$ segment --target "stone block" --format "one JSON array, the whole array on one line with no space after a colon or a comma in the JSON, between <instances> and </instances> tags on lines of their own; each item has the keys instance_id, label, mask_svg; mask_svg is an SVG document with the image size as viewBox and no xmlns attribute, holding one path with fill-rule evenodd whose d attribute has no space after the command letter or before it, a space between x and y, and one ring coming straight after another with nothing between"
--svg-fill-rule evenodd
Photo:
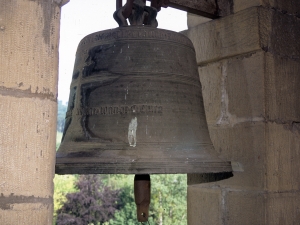
<instances>
[{"instance_id":1,"label":"stone block","mask_svg":"<svg viewBox=\"0 0 300 225\"><path fill-rule=\"evenodd\" d=\"M0 79L0 91L4 88L9 89L26 91L30 93L37 93L51 96L54 99L57 95L58 56L59 23L60 19L60 7L52 1L44 1L42 4L38 1L0 1L0 25L3 29L0 30L0 47L1 51L0 60L0 66L1 70Z\"/></svg>"},{"instance_id":2,"label":"stone block","mask_svg":"<svg viewBox=\"0 0 300 225\"><path fill-rule=\"evenodd\" d=\"M232 4L233 11L230 13L235 13L248 9L252 7L257 7L262 6L268 8L272 8L276 10L277 11L291 15L299 16L300 14L300 2L297 0L292 0L288 1L284 0L250 0L252 1L246 0L233 0L231 4ZM205 17L201 17L191 13L189 14L188 15L188 27L190 28L198 25L204 22L206 22ZM224 15L221 15L221 17L227 16L229 15L228 13ZM219 4L220 2L224 2L219 0ZM207 19L208 21L211 19Z\"/></svg>"},{"instance_id":3,"label":"stone block","mask_svg":"<svg viewBox=\"0 0 300 225\"><path fill-rule=\"evenodd\" d=\"M261 6L263 0L250 0L252 1L246 0L234 0L233 3L233 7L234 13L236 13L245 9L246 9L256 6Z\"/></svg>"},{"instance_id":4,"label":"stone block","mask_svg":"<svg viewBox=\"0 0 300 225\"><path fill-rule=\"evenodd\" d=\"M300 2L297 0L288 0L290 1L282 0L251 0L253 1L245 0L234 0L233 3L233 7L234 13L236 13L242 10L248 9L248 8L256 6L262 6L268 8L272 8L278 11L289 14L295 15L299 15L300 9Z\"/></svg>"},{"instance_id":5,"label":"stone block","mask_svg":"<svg viewBox=\"0 0 300 225\"><path fill-rule=\"evenodd\" d=\"M209 21L211 21L211 19L204 17L196 15L197 14L188 13L187 16L187 23L188 29L189 29L193 27L197 26L203 23L205 23Z\"/></svg>"},{"instance_id":6,"label":"stone block","mask_svg":"<svg viewBox=\"0 0 300 225\"><path fill-rule=\"evenodd\" d=\"M218 120L219 120L221 116L222 106L221 102L222 100L222 62L215 62L217 63L213 63L202 66L198 68L200 80L202 88L202 92L205 111L206 117L208 124L216 124Z\"/></svg>"},{"instance_id":7,"label":"stone block","mask_svg":"<svg viewBox=\"0 0 300 225\"><path fill-rule=\"evenodd\" d=\"M239 167L238 171L234 171L234 177L218 182L221 186L239 189L252 190L259 190L265 188L265 169L264 169L266 160L265 153L265 122L248 122L246 123L241 123L237 124L233 127L215 126L209 126L210 135L215 148L218 153L220 158L224 160L233 162L236 167Z\"/></svg>"},{"instance_id":8,"label":"stone block","mask_svg":"<svg viewBox=\"0 0 300 225\"><path fill-rule=\"evenodd\" d=\"M16 225L20 224L33 225L48 225L52 224L52 220L53 216L52 210L48 209L53 207L48 205L37 203L28 203L26 204L17 204L13 205L11 209L8 209L4 210L0 208L0 223L4 225Z\"/></svg>"},{"instance_id":9,"label":"stone block","mask_svg":"<svg viewBox=\"0 0 300 225\"><path fill-rule=\"evenodd\" d=\"M280 11L273 10L269 8L257 7L252 7L247 9L226 17L201 24L190 29L186 33L193 43L195 47L197 61L199 65L238 55L251 53L262 49L273 54L291 58L298 59L300 54L300 45L297 44L300 37L300 21L296 16L284 14Z\"/></svg>"},{"instance_id":10,"label":"stone block","mask_svg":"<svg viewBox=\"0 0 300 225\"><path fill-rule=\"evenodd\" d=\"M258 14L259 20L260 39L261 43L261 48L267 52L286 58L295 59L299 59L300 55L300 46L299 42L300 36L300 21L298 17L284 13L279 11L266 8L259 8Z\"/></svg>"},{"instance_id":11,"label":"stone block","mask_svg":"<svg viewBox=\"0 0 300 225\"><path fill-rule=\"evenodd\" d=\"M300 91L299 85L300 81L300 59L292 59L275 55L268 53L266 56L266 94L266 106L267 116L268 120L272 121L276 121L279 123L300 123L300 103L299 105Z\"/></svg>"},{"instance_id":12,"label":"stone block","mask_svg":"<svg viewBox=\"0 0 300 225\"><path fill-rule=\"evenodd\" d=\"M265 186L265 172L264 168L265 158L265 122L265 87L264 89L265 54L262 50L257 52L247 55L233 57L229 59L225 59L214 63L210 63L199 67L199 74L201 82L206 115L211 138L216 150L222 159L233 162L238 168L234 173L234 177L220 182L220 184L231 187L244 187L250 189L263 189Z\"/></svg>"},{"instance_id":13,"label":"stone block","mask_svg":"<svg viewBox=\"0 0 300 225\"><path fill-rule=\"evenodd\" d=\"M226 17L201 24L188 30L187 35L191 40L195 47L197 60L198 64L204 64L208 62L219 60L219 59L252 52L260 49L259 30L259 23L258 8L254 7Z\"/></svg>"},{"instance_id":14,"label":"stone block","mask_svg":"<svg viewBox=\"0 0 300 225\"><path fill-rule=\"evenodd\" d=\"M196 185L194 186L189 186L188 189L187 198L188 206L187 204L188 224L191 225L217 225L222 224L222 199L221 190L218 188L205 188L205 186Z\"/></svg>"},{"instance_id":15,"label":"stone block","mask_svg":"<svg viewBox=\"0 0 300 225\"><path fill-rule=\"evenodd\" d=\"M297 192L277 193L269 193L266 199L267 204L266 205L266 217L267 223L265 224L272 225L299 225L300 219L300 196L299 189Z\"/></svg>"},{"instance_id":16,"label":"stone block","mask_svg":"<svg viewBox=\"0 0 300 225\"><path fill-rule=\"evenodd\" d=\"M208 124L217 125L233 125L244 122L256 122L264 120L265 107L264 100L265 102L264 79L264 51L260 51L255 53L247 55L233 57L233 58L221 60L217 62L204 65L199 67L199 75L202 86L202 90L206 114Z\"/></svg>"},{"instance_id":17,"label":"stone block","mask_svg":"<svg viewBox=\"0 0 300 225\"><path fill-rule=\"evenodd\" d=\"M266 126L266 141L267 139L266 148L266 176L267 190L272 191L282 192L287 191L299 191L300 187L300 172L299 168L300 156L300 126L296 124L288 125L290 124L278 124L274 122L268 122Z\"/></svg>"},{"instance_id":18,"label":"stone block","mask_svg":"<svg viewBox=\"0 0 300 225\"><path fill-rule=\"evenodd\" d=\"M7 196L13 193L16 195L47 197L52 196L53 189L54 167L55 162L56 116L57 107L56 102L44 99L32 98L17 98L0 95L0 116L1 118L0 131L0 193Z\"/></svg>"},{"instance_id":19,"label":"stone block","mask_svg":"<svg viewBox=\"0 0 300 225\"><path fill-rule=\"evenodd\" d=\"M195 225L223 225L228 224L233 225L242 225L265 224L265 213L266 209L265 192L261 191L254 191L240 190L220 187L219 183L212 184L190 185L188 188L188 224Z\"/></svg>"},{"instance_id":20,"label":"stone block","mask_svg":"<svg viewBox=\"0 0 300 225\"><path fill-rule=\"evenodd\" d=\"M226 210L223 216L223 224L234 225L255 225L270 224L265 222L265 201L263 192L239 191L234 191L228 190L224 195L224 202Z\"/></svg>"},{"instance_id":21,"label":"stone block","mask_svg":"<svg viewBox=\"0 0 300 225\"><path fill-rule=\"evenodd\" d=\"M300 12L300 4L299 0L288 0L290 1L284 0L262 0L264 6L267 7L274 8L279 11L289 14L293 14L299 16Z\"/></svg>"},{"instance_id":22,"label":"stone block","mask_svg":"<svg viewBox=\"0 0 300 225\"><path fill-rule=\"evenodd\" d=\"M237 123L247 121L249 120L254 121L263 121L264 109L264 54L261 52L253 54L245 55L242 57L237 57L227 60L227 68L224 68L223 74L226 85L225 93L225 99L228 98L228 113L232 113L233 120L232 123ZM233 121L235 117L236 121Z\"/></svg>"},{"instance_id":23,"label":"stone block","mask_svg":"<svg viewBox=\"0 0 300 225\"><path fill-rule=\"evenodd\" d=\"M231 161L233 166L233 177L217 182L217 184L225 188L231 188L247 190L262 190L266 188L266 173L265 164L267 160L265 151L266 145L265 126L265 122L256 122L250 123L244 123L238 124L233 127L209 126L210 135L215 148L218 153L220 158L226 161ZM202 183L202 180L195 176L188 176L190 184Z\"/></svg>"},{"instance_id":24,"label":"stone block","mask_svg":"<svg viewBox=\"0 0 300 225\"><path fill-rule=\"evenodd\" d=\"M208 224L228 224L233 225L274 224L299 224L299 204L300 174L299 170L300 154L300 124L299 89L300 41L299 19L294 15L285 12L280 8L289 8L293 11L291 4L297 9L298 1L276 1L262 0L261 3L257 1L239 1L240 7L249 7L245 4L261 4L270 8L260 7L252 7L227 17L201 24L190 29L187 33L195 45L207 119L211 138L220 158L235 163L240 171L235 171L232 178L209 184L193 185L189 186L188 204L192 207L198 207L197 211L201 211L204 206L195 206L195 197L199 198L210 190L216 192L219 187L221 194L221 208L219 202L215 201L214 208L218 221L211 222L209 217L201 223ZM200 218L195 213L188 215L193 224L199 224Z\"/></svg>"}]
</instances>

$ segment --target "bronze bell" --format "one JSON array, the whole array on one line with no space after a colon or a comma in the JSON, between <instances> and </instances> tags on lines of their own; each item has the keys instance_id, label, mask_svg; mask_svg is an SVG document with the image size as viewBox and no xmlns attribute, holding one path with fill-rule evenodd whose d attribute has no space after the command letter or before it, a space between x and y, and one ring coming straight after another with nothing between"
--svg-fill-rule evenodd
<instances>
[{"instance_id":1,"label":"bronze bell","mask_svg":"<svg viewBox=\"0 0 300 225\"><path fill-rule=\"evenodd\" d=\"M62 142L56 156L56 174L136 174L134 182L135 201L137 206L137 218L140 223L148 220L150 197L150 174L167 173L203 173L214 181L232 177L230 162L224 162L218 158L209 136L206 120L194 48L190 40L184 35L175 32L154 28L157 26L156 15L162 1L152 0L150 6L145 5L146 0L127 0L126 4L114 13L114 17L119 24L119 28L94 33L83 38L78 47L70 91L69 102ZM117 4L121 5L122 1L117 0ZM129 20L132 26L128 26L127 19Z\"/></svg>"},{"instance_id":2,"label":"bronze bell","mask_svg":"<svg viewBox=\"0 0 300 225\"><path fill-rule=\"evenodd\" d=\"M70 91L69 102L62 142L56 156L56 174L146 174L169 173L215 173L232 172L230 162L224 162L218 158L209 136L205 114L194 48L190 40L182 34L170 31L155 28L157 24L156 18L157 8L143 5L146 0L127 0L127 4L115 12L114 16L120 27L115 29L102 31L91 34L82 39L78 47ZM133 10L128 12L130 22L136 26L128 26L124 14L128 8Z\"/></svg>"},{"instance_id":3,"label":"bronze bell","mask_svg":"<svg viewBox=\"0 0 300 225\"><path fill-rule=\"evenodd\" d=\"M218 159L209 136L203 102L194 49L190 40L182 34L146 26L127 26L91 34L82 39L78 47L71 86L68 109L62 142L56 156L56 173L61 174L71 173L82 174L102 173L109 174L116 174L197 173L215 173L231 171L231 164Z\"/></svg>"}]
</instances>

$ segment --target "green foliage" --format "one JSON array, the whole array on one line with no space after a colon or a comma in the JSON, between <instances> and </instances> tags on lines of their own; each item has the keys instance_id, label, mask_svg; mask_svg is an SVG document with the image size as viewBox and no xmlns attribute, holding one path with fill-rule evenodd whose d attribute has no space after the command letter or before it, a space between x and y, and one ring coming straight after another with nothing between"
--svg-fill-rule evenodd
<instances>
[{"instance_id":1,"label":"green foliage","mask_svg":"<svg viewBox=\"0 0 300 225\"><path fill-rule=\"evenodd\" d=\"M78 180L75 186L79 191L74 193L70 193L66 195L67 201L63 205L57 212L57 225L72 225L95 224L101 224L108 221L115 216L113 215L119 207L119 199L120 190L113 190L109 187L104 185L99 175L93 174L91 175L80 175Z\"/></svg>"},{"instance_id":2,"label":"green foliage","mask_svg":"<svg viewBox=\"0 0 300 225\"><path fill-rule=\"evenodd\" d=\"M149 224L170 225L168 224L187 225L186 209L187 178L185 174L168 174L164 175L151 175L151 198ZM136 214L136 207L134 201L133 187L134 175L122 175L119 174L115 175L102 175L105 183L117 188L121 188L120 202L122 206L120 210L116 212L114 218L109 221L109 225L134 225L138 224Z\"/></svg>"},{"instance_id":3,"label":"green foliage","mask_svg":"<svg viewBox=\"0 0 300 225\"><path fill-rule=\"evenodd\" d=\"M103 181L106 185L110 186L115 189L120 189L120 209L114 214L114 218L109 221L108 225L133 225L138 224L136 218L136 208L134 200L133 185L134 179L134 175L114 174L112 175L101 175Z\"/></svg>"},{"instance_id":4,"label":"green foliage","mask_svg":"<svg viewBox=\"0 0 300 225\"><path fill-rule=\"evenodd\" d=\"M109 221L109 225L125 225L123 224L129 225L133 225L137 224L136 215L136 207L134 201L133 191L132 187L127 186L123 188L120 195L120 199L121 209L119 210L115 213L114 218Z\"/></svg>"},{"instance_id":5,"label":"green foliage","mask_svg":"<svg viewBox=\"0 0 300 225\"><path fill-rule=\"evenodd\" d=\"M151 193L150 216L149 220L150 224L168 225L170 224L183 225L187 225L186 210L187 179L185 174L178 174L172 175L168 174L166 175L151 175ZM115 212L113 220L112 219L104 225L135 225L139 224L136 218L136 207L134 201L133 187L134 175L129 175L117 174L115 175L100 175L101 180L105 186L109 186L115 190L120 189L120 193L118 202L120 206L119 210ZM65 178L62 176L56 176L54 181L55 183L55 193L59 193L54 195L55 211L59 208L66 199L66 193L71 193L77 190L73 187L78 177L69 175ZM67 190L62 191L64 188Z\"/></svg>"},{"instance_id":6,"label":"green foliage","mask_svg":"<svg viewBox=\"0 0 300 225\"><path fill-rule=\"evenodd\" d=\"M57 216L57 210L61 208L66 201L66 195L69 193L73 193L77 191L76 187L75 189L75 184L77 180L77 176L75 175L58 175L56 174L54 178L54 223L55 224Z\"/></svg>"},{"instance_id":7,"label":"green foliage","mask_svg":"<svg viewBox=\"0 0 300 225\"><path fill-rule=\"evenodd\" d=\"M134 177L134 175L115 174L103 174L99 176L101 176L101 180L108 186L112 187L113 189L117 189L124 188L130 186L128 187L133 187ZM133 192L132 193L133 195Z\"/></svg>"},{"instance_id":8,"label":"green foliage","mask_svg":"<svg viewBox=\"0 0 300 225\"><path fill-rule=\"evenodd\" d=\"M170 224L183 225L187 225L186 209L187 178L185 174L164 174L160 175L151 175L151 209L150 216L152 215L155 224L164 224L168 225Z\"/></svg>"}]
</instances>

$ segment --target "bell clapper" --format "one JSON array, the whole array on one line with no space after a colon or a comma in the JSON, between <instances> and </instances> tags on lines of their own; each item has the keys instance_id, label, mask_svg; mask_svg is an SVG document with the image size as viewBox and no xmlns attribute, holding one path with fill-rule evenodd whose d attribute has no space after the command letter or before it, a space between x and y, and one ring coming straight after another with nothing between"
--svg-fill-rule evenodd
<instances>
[{"instance_id":1,"label":"bell clapper","mask_svg":"<svg viewBox=\"0 0 300 225\"><path fill-rule=\"evenodd\" d=\"M134 182L134 195L135 201L137 208L137 218L139 222L148 222L149 210L151 192L150 175L148 174L138 174L140 175L135 175Z\"/></svg>"}]
</instances>

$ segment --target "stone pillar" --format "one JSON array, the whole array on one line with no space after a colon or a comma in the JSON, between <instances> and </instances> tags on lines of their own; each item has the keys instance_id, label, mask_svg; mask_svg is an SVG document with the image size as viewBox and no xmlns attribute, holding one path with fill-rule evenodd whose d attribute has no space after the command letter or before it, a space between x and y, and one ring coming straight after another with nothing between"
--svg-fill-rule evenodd
<instances>
[{"instance_id":1,"label":"stone pillar","mask_svg":"<svg viewBox=\"0 0 300 225\"><path fill-rule=\"evenodd\" d=\"M15 1L0 1L0 132L0 224L11 225L23 224L36 225L52 224L53 210L53 182L55 158L57 99L58 53L60 10L61 1L57 0L52 1L46 0L19 0Z\"/></svg>"},{"instance_id":2,"label":"stone pillar","mask_svg":"<svg viewBox=\"0 0 300 225\"><path fill-rule=\"evenodd\" d=\"M247 9L248 0L233 0L234 14L220 19L198 24L195 17L190 18L190 26L186 34L190 37L195 46L200 78L202 85L206 113L210 134L215 147L222 159L233 161L234 177L227 180L210 183L201 183L197 176L188 176L188 225L296 225L300 223L300 94L300 24L299 16L300 8L300 1L272 1L265 0L252 1Z\"/></svg>"}]
</instances>

